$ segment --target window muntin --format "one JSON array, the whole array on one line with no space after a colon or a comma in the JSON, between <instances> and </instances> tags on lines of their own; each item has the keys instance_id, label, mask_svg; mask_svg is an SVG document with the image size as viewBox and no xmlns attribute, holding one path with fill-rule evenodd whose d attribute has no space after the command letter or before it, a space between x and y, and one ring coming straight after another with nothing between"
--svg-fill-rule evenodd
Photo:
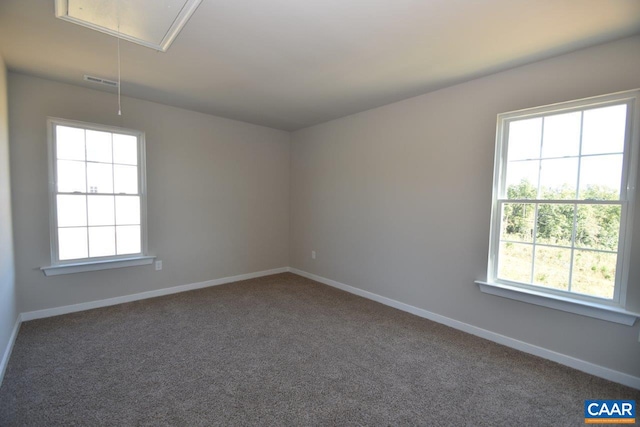
<instances>
[{"instance_id":1,"label":"window muntin","mask_svg":"<svg viewBox=\"0 0 640 427\"><path fill-rule=\"evenodd\" d=\"M499 115L489 272L490 281L549 293L619 305L623 303L630 245L630 229L627 223L631 213L633 195L626 185L635 175L635 163L630 160L638 142L632 143L632 128L638 95L635 91Z\"/></svg>"},{"instance_id":2,"label":"window muntin","mask_svg":"<svg viewBox=\"0 0 640 427\"><path fill-rule=\"evenodd\" d=\"M145 222L146 202L144 183L144 135L140 132L117 128L56 119L50 119L51 205L51 234L52 264L56 265L129 258L144 255L146 251L146 226Z\"/></svg>"}]
</instances>

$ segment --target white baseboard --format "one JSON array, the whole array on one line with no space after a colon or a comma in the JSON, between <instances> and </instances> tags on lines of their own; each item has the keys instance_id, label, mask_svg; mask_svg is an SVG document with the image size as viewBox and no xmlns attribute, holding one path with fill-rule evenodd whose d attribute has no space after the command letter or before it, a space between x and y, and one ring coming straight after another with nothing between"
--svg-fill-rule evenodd
<instances>
[{"instance_id":1,"label":"white baseboard","mask_svg":"<svg viewBox=\"0 0 640 427\"><path fill-rule=\"evenodd\" d=\"M553 361L590 374L640 390L640 378L524 342L462 322L404 303L329 279L297 269L288 267L282 267L274 269L228 277L201 282L101 300L23 313L17 319L9 342L0 363L0 384L1 384L21 322L114 305L219 285L286 272L290 272L345 291L392 307L454 328L509 347Z\"/></svg>"},{"instance_id":2,"label":"white baseboard","mask_svg":"<svg viewBox=\"0 0 640 427\"><path fill-rule=\"evenodd\" d=\"M110 306L140 300L198 289L261 277L290 271L288 267L282 267L274 269L228 277L201 282L154 290L135 294L88 302L22 313L21 320L26 321L50 317L65 314Z\"/></svg>"},{"instance_id":3,"label":"white baseboard","mask_svg":"<svg viewBox=\"0 0 640 427\"><path fill-rule=\"evenodd\" d=\"M12 353L13 347L18 334L19 329L21 324L21 317L19 314L16 319L15 324L4 352L0 361L0 384L1 386L4 377L11 353Z\"/></svg>"},{"instance_id":4,"label":"white baseboard","mask_svg":"<svg viewBox=\"0 0 640 427\"><path fill-rule=\"evenodd\" d=\"M640 377L637 377L556 352L465 323L404 303L329 279L294 268L288 269L293 273L342 290L427 319L434 321L488 340L537 356L550 360L586 373L640 390Z\"/></svg>"}]
</instances>

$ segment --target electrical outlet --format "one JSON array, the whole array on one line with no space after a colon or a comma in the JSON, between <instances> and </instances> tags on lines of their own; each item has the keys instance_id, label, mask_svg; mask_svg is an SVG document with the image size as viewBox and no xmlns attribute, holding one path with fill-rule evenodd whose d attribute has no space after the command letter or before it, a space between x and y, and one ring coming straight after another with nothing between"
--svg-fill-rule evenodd
<instances>
[{"instance_id":1,"label":"electrical outlet","mask_svg":"<svg viewBox=\"0 0 640 427\"><path fill-rule=\"evenodd\" d=\"M162 262L161 260L157 260L156 262L155 260L155 269L156 271L161 270L162 270L163 266L162 267Z\"/></svg>"},{"instance_id":2,"label":"electrical outlet","mask_svg":"<svg viewBox=\"0 0 640 427\"><path fill-rule=\"evenodd\" d=\"M316 259L316 251L312 250L311 253L311 257L312 259Z\"/></svg>"}]
</instances>

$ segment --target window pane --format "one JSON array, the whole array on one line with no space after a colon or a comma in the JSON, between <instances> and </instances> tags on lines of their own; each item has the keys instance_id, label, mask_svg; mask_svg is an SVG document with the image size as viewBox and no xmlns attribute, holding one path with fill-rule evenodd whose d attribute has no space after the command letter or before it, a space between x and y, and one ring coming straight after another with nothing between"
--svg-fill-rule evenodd
<instances>
[{"instance_id":1,"label":"window pane","mask_svg":"<svg viewBox=\"0 0 640 427\"><path fill-rule=\"evenodd\" d=\"M87 163L87 181L89 188L89 193L113 193L113 167L111 164L95 163Z\"/></svg>"},{"instance_id":2,"label":"window pane","mask_svg":"<svg viewBox=\"0 0 640 427\"><path fill-rule=\"evenodd\" d=\"M575 112L573 113L561 114L544 117L544 132L542 148L542 158L569 156L576 156L579 154L580 138L581 112Z\"/></svg>"},{"instance_id":3,"label":"window pane","mask_svg":"<svg viewBox=\"0 0 640 427\"><path fill-rule=\"evenodd\" d=\"M140 224L140 198L137 196L116 196L116 224L121 225Z\"/></svg>"},{"instance_id":4,"label":"window pane","mask_svg":"<svg viewBox=\"0 0 640 427\"><path fill-rule=\"evenodd\" d=\"M535 252L534 282L536 285L563 290L568 290L570 267L571 249L554 248L537 246Z\"/></svg>"},{"instance_id":5,"label":"window pane","mask_svg":"<svg viewBox=\"0 0 640 427\"><path fill-rule=\"evenodd\" d=\"M115 194L137 194L138 192L137 166L130 166L114 165L114 175Z\"/></svg>"},{"instance_id":6,"label":"window pane","mask_svg":"<svg viewBox=\"0 0 640 427\"><path fill-rule=\"evenodd\" d=\"M580 199L607 200L618 200L620 195L623 156L621 155L612 155L585 157L581 158L580 177Z\"/></svg>"},{"instance_id":7,"label":"window pane","mask_svg":"<svg viewBox=\"0 0 640 427\"><path fill-rule=\"evenodd\" d=\"M538 211L536 233L536 243L564 246L571 246L571 242L574 222L574 204L538 204Z\"/></svg>"},{"instance_id":8,"label":"window pane","mask_svg":"<svg viewBox=\"0 0 640 427\"><path fill-rule=\"evenodd\" d=\"M85 133L84 129L62 126L57 125L56 127L56 151L57 159L76 160L85 160Z\"/></svg>"},{"instance_id":9,"label":"window pane","mask_svg":"<svg viewBox=\"0 0 640 427\"><path fill-rule=\"evenodd\" d=\"M107 225L115 225L114 216L114 196L88 196L88 223L90 226Z\"/></svg>"},{"instance_id":10,"label":"window pane","mask_svg":"<svg viewBox=\"0 0 640 427\"><path fill-rule=\"evenodd\" d=\"M579 205L577 212L576 246L584 248L617 251L620 227L621 205Z\"/></svg>"},{"instance_id":11,"label":"window pane","mask_svg":"<svg viewBox=\"0 0 640 427\"><path fill-rule=\"evenodd\" d=\"M537 197L538 178L540 166L540 162L537 160L533 161L521 161L508 163L507 168L506 185L507 197L510 199L532 199Z\"/></svg>"},{"instance_id":12,"label":"window pane","mask_svg":"<svg viewBox=\"0 0 640 427\"><path fill-rule=\"evenodd\" d=\"M115 227L89 227L89 253L90 257L112 256L115 255Z\"/></svg>"},{"instance_id":13,"label":"window pane","mask_svg":"<svg viewBox=\"0 0 640 427\"><path fill-rule=\"evenodd\" d=\"M612 299L614 295L614 288L616 272L617 254L612 254L589 251L575 251L574 258L574 264L572 278L572 291L575 292L597 297Z\"/></svg>"},{"instance_id":14,"label":"window pane","mask_svg":"<svg viewBox=\"0 0 640 427\"><path fill-rule=\"evenodd\" d=\"M58 227L64 227L87 226L86 196L82 195L57 195L57 217Z\"/></svg>"},{"instance_id":15,"label":"window pane","mask_svg":"<svg viewBox=\"0 0 640 427\"><path fill-rule=\"evenodd\" d=\"M86 185L85 162L77 161L73 161L59 160L57 163L57 184L58 192L79 192L86 193Z\"/></svg>"},{"instance_id":16,"label":"window pane","mask_svg":"<svg viewBox=\"0 0 640 427\"><path fill-rule=\"evenodd\" d=\"M141 251L141 241L140 226L135 225L133 226L116 226L117 246L117 255L140 253Z\"/></svg>"},{"instance_id":17,"label":"window pane","mask_svg":"<svg viewBox=\"0 0 640 427\"><path fill-rule=\"evenodd\" d=\"M501 227L502 231L501 240L520 241L532 242L533 238L534 221L535 213L535 204L523 204L505 203L503 207L502 225Z\"/></svg>"},{"instance_id":18,"label":"window pane","mask_svg":"<svg viewBox=\"0 0 640 427\"><path fill-rule=\"evenodd\" d=\"M541 160L540 194L540 198L547 199L575 199L576 195L577 178L578 174L578 158L570 158L566 159Z\"/></svg>"},{"instance_id":19,"label":"window pane","mask_svg":"<svg viewBox=\"0 0 640 427\"><path fill-rule=\"evenodd\" d=\"M86 130L86 140L87 160L91 161L111 163L112 161L112 150L111 133L98 131Z\"/></svg>"},{"instance_id":20,"label":"window pane","mask_svg":"<svg viewBox=\"0 0 640 427\"><path fill-rule=\"evenodd\" d=\"M59 249L58 251L60 260L64 260L84 258L88 258L87 237L87 227L79 227L77 228L62 228L58 229L58 243Z\"/></svg>"},{"instance_id":21,"label":"window pane","mask_svg":"<svg viewBox=\"0 0 640 427\"><path fill-rule=\"evenodd\" d=\"M113 149L114 163L133 165L138 165L137 154L137 137L129 135L119 134L113 133Z\"/></svg>"},{"instance_id":22,"label":"window pane","mask_svg":"<svg viewBox=\"0 0 640 427\"><path fill-rule=\"evenodd\" d=\"M510 122L509 127L508 152L508 161L514 160L533 159L540 158L542 122L542 117L533 119L521 120Z\"/></svg>"},{"instance_id":23,"label":"window pane","mask_svg":"<svg viewBox=\"0 0 640 427\"><path fill-rule=\"evenodd\" d=\"M531 283L532 252L533 246L525 244L502 242L500 246L498 265L498 278L508 280L525 283Z\"/></svg>"},{"instance_id":24,"label":"window pane","mask_svg":"<svg viewBox=\"0 0 640 427\"><path fill-rule=\"evenodd\" d=\"M587 110L584 113L582 150L582 154L623 153L626 124L627 105L616 105L616 106Z\"/></svg>"}]
</instances>

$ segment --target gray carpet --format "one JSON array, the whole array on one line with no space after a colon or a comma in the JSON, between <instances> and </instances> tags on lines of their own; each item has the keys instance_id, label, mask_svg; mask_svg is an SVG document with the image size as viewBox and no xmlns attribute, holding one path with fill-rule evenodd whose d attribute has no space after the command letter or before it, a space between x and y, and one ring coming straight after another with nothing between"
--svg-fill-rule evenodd
<instances>
[{"instance_id":1,"label":"gray carpet","mask_svg":"<svg viewBox=\"0 0 640 427\"><path fill-rule=\"evenodd\" d=\"M0 425L341 425L503 425L508 426L583 425L583 403L586 398L625 398L640 401L640 392L534 357L288 273L127 304L23 323L0 392Z\"/></svg>"}]
</instances>

